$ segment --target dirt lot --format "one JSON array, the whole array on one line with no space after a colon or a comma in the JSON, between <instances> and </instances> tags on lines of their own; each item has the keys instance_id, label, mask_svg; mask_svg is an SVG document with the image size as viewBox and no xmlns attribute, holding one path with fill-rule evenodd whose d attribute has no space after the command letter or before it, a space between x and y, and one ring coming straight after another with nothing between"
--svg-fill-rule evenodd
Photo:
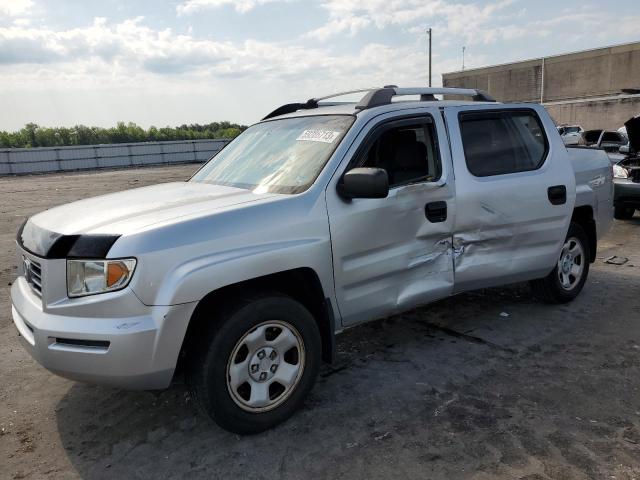
<instances>
[{"instance_id":1,"label":"dirt lot","mask_svg":"<svg viewBox=\"0 0 640 480\"><path fill-rule=\"evenodd\" d=\"M640 218L617 223L601 245L584 293L570 306L550 306L533 302L525 285L489 290L458 296L401 316L352 329L338 338L338 363L325 369L304 409L279 428L257 436L241 438L223 431L198 414L180 379L165 393L129 392L75 383L53 376L34 362L19 346L10 316L9 286L15 273L14 234L25 217L54 205L97 194L187 177L195 166L0 179L0 288L0 478L41 478L422 478L631 479L640 477ZM630 258L624 266L606 265L602 259L614 254Z\"/></svg>"}]
</instances>

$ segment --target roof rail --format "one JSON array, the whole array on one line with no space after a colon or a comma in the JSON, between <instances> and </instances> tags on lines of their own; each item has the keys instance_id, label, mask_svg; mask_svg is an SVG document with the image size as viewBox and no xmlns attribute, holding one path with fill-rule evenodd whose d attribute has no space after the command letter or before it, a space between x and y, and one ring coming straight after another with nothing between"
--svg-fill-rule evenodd
<instances>
[{"instance_id":1,"label":"roof rail","mask_svg":"<svg viewBox=\"0 0 640 480\"><path fill-rule=\"evenodd\" d=\"M431 101L435 100L435 95L448 95L471 96L474 101L491 102L497 101L484 91L476 89L448 88L447 87L439 88L399 88L385 87L378 89L372 90L367 93L356 106L356 109L362 110L378 106L390 104L393 97L397 96L420 95L422 101Z\"/></svg>"},{"instance_id":2,"label":"roof rail","mask_svg":"<svg viewBox=\"0 0 640 480\"><path fill-rule=\"evenodd\" d=\"M310 99L305 103L296 103L286 104L281 106L274 110L264 117L263 116L262 120L266 120L270 118L294 112L298 110L318 108L318 103L314 99Z\"/></svg>"},{"instance_id":3,"label":"roof rail","mask_svg":"<svg viewBox=\"0 0 640 480\"><path fill-rule=\"evenodd\" d=\"M367 109L392 103L392 97L399 96L420 95L420 101L432 101L436 100L435 95L448 95L471 96L474 101L487 102L496 102L496 100L483 90L475 89L451 88L399 88L394 85L390 85L382 88L374 88L355 90L336 93L322 97L309 99L306 103L296 103L286 104L281 106L265 116L262 120L266 120L270 118L301 110L318 108L320 102L327 99L343 96L355 93L367 93L357 104L355 108L361 110ZM339 104L340 102L333 103L324 102L328 104Z\"/></svg>"},{"instance_id":4,"label":"roof rail","mask_svg":"<svg viewBox=\"0 0 640 480\"><path fill-rule=\"evenodd\" d=\"M340 92L321 97L309 99L306 103L296 103L286 104L279 107L261 119L266 120L273 117L290 113L300 110L318 108L320 102L327 99L348 95L348 94L369 92L377 88L369 88L367 89L362 89ZM353 103L352 101L347 103Z\"/></svg>"}]
</instances>

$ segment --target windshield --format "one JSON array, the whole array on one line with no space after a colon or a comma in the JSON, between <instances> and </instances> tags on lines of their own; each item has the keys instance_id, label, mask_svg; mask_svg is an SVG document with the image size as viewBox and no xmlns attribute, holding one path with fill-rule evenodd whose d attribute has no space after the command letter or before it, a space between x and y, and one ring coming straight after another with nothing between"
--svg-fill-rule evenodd
<instances>
[{"instance_id":1,"label":"windshield","mask_svg":"<svg viewBox=\"0 0 640 480\"><path fill-rule=\"evenodd\" d=\"M293 194L305 191L315 180L356 117L346 115L296 117L259 123L247 129L212 159L192 177L191 181L202 182L254 190L257 194L267 192Z\"/></svg>"}]
</instances>

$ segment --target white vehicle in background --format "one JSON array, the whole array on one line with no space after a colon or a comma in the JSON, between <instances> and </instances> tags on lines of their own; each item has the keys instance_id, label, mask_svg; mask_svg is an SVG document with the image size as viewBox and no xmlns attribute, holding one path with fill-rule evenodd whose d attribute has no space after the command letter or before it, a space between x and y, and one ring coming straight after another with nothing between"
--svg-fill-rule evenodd
<instances>
[{"instance_id":1,"label":"white vehicle in background","mask_svg":"<svg viewBox=\"0 0 640 480\"><path fill-rule=\"evenodd\" d=\"M557 127L557 128L560 135L565 145L578 145L580 141L582 132L584 131L582 127L578 125L561 125Z\"/></svg>"}]
</instances>

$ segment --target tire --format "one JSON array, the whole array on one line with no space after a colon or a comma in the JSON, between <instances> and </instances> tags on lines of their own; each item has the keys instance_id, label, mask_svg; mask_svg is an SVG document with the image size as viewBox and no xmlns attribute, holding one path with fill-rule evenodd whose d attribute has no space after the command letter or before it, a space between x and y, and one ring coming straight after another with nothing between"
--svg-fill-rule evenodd
<instances>
[{"instance_id":1,"label":"tire","mask_svg":"<svg viewBox=\"0 0 640 480\"><path fill-rule=\"evenodd\" d=\"M548 303L566 303L571 301L579 295L586 281L589 272L590 258L589 242L584 230L579 224L572 222L570 227L557 264L547 277L529 282L535 295L541 300ZM567 258L568 253L571 257Z\"/></svg>"},{"instance_id":2,"label":"tire","mask_svg":"<svg viewBox=\"0 0 640 480\"><path fill-rule=\"evenodd\" d=\"M202 335L190 358L187 374L187 380L193 395L200 406L220 427L237 434L255 434L271 428L285 421L301 406L316 381L321 362L321 337L316 321L309 311L301 304L288 296L275 293L251 296L234 302L222 311L213 322L215 326Z\"/></svg>"},{"instance_id":3,"label":"tire","mask_svg":"<svg viewBox=\"0 0 640 480\"><path fill-rule=\"evenodd\" d=\"M634 208L630 207L619 206L615 206L614 211L614 218L622 220L626 220L630 219L634 216L635 210Z\"/></svg>"}]
</instances>

